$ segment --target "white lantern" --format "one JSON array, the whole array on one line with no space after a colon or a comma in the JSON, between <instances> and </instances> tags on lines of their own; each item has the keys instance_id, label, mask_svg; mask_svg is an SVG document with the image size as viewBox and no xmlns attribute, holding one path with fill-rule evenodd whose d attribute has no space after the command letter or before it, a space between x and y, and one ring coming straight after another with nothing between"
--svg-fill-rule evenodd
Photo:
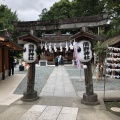
<instances>
[{"instance_id":1,"label":"white lantern","mask_svg":"<svg viewBox=\"0 0 120 120\"><path fill-rule=\"evenodd\" d=\"M24 61L28 63L32 63L35 62L36 58L37 54L36 56L36 50L37 48L35 44L31 43L26 43L24 46L23 59Z\"/></svg>"},{"instance_id":2,"label":"white lantern","mask_svg":"<svg viewBox=\"0 0 120 120\"><path fill-rule=\"evenodd\" d=\"M83 40L84 41L80 41L77 45L77 47L78 57L81 62L89 62L92 58L91 44L89 41Z\"/></svg>"}]
</instances>

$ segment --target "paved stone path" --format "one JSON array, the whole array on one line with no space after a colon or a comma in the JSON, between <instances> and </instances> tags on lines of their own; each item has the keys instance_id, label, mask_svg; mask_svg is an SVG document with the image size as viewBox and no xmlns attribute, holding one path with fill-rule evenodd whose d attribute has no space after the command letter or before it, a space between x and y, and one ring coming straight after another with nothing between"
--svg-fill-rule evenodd
<instances>
[{"instance_id":1,"label":"paved stone path","mask_svg":"<svg viewBox=\"0 0 120 120\"><path fill-rule=\"evenodd\" d=\"M52 73L48 79L46 84L42 90L41 94L39 95L42 96L55 96L70 97L77 97L76 93L69 78L69 76L65 68L63 67L65 66L58 66L60 67L55 67Z\"/></svg>"},{"instance_id":2,"label":"paved stone path","mask_svg":"<svg viewBox=\"0 0 120 120\"><path fill-rule=\"evenodd\" d=\"M104 91L96 91L94 92L98 94L99 102L100 100L100 105L94 106L89 105L85 105L81 103L81 98L83 98L83 94L85 91L85 83L83 79L79 79L83 77L83 72L78 70L73 66L63 66L53 67L49 66L45 67L37 67L36 70L35 84L35 88L40 96L41 97L37 100L32 102L28 102L22 101L19 99L7 106L2 104L1 106L0 104L0 120L120 120L120 117L117 116L107 111L104 105L103 99L103 95ZM109 97L119 97L120 95L119 89L120 87L120 81L117 80L116 83L113 79L113 82L108 80L106 83L109 87L108 89L106 85L107 92L106 90L106 96ZM23 90L25 90L27 82L26 76L18 86L14 93L17 94L23 94ZM99 86L98 85L99 90L103 90L103 82L102 80L97 83ZM11 85L11 81L9 78L8 82L7 81L3 81L1 82L7 82L5 85L6 85L5 90L6 90L7 86L9 89ZM12 79L14 79L14 83L13 87L16 87L16 77L12 75ZM5 92L2 87L3 93ZM19 70L15 72L19 73ZM6 96L10 94L5 94L5 96ZM10 97L8 99L12 100L10 98Z\"/></svg>"},{"instance_id":3,"label":"paved stone path","mask_svg":"<svg viewBox=\"0 0 120 120\"><path fill-rule=\"evenodd\" d=\"M54 106L38 105L34 105L19 119L22 120L76 120L78 109L78 108L65 107L59 106Z\"/></svg>"}]
</instances>

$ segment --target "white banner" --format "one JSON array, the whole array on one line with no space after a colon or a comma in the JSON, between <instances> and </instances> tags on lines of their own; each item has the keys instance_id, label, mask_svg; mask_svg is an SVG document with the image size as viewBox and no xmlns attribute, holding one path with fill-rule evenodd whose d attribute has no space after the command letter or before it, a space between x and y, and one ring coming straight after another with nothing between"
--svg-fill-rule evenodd
<instances>
[{"instance_id":1,"label":"white banner","mask_svg":"<svg viewBox=\"0 0 120 120\"><path fill-rule=\"evenodd\" d=\"M80 61L78 57L77 47L75 45L74 47L74 53L76 61L77 67L79 69L81 69Z\"/></svg>"}]
</instances>

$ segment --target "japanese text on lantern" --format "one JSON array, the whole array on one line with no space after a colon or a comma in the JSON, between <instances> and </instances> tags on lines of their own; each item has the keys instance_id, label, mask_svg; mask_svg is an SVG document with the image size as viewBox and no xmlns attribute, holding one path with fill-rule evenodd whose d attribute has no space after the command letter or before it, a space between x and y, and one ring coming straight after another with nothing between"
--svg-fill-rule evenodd
<instances>
[{"instance_id":1,"label":"japanese text on lantern","mask_svg":"<svg viewBox=\"0 0 120 120\"><path fill-rule=\"evenodd\" d=\"M90 59L90 55L88 54L90 54L89 50L90 48L89 47L89 43L87 42L83 42L83 45L84 57L85 60Z\"/></svg>"},{"instance_id":2,"label":"japanese text on lantern","mask_svg":"<svg viewBox=\"0 0 120 120\"><path fill-rule=\"evenodd\" d=\"M28 56L28 60L34 60L34 45L30 44L29 45L28 51L29 49Z\"/></svg>"}]
</instances>

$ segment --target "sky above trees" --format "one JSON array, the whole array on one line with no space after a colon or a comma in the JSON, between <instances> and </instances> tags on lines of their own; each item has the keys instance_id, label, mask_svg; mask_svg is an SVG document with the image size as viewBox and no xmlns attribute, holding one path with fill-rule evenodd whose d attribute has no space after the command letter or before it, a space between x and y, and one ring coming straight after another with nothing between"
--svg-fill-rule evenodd
<instances>
[{"instance_id":1,"label":"sky above trees","mask_svg":"<svg viewBox=\"0 0 120 120\"><path fill-rule=\"evenodd\" d=\"M7 7L11 9L11 11L15 12L16 10L18 18L18 19L22 21L33 21L38 19L39 17L38 15L43 11L41 10L45 8L49 9L55 2L61 1L59 0L0 0L0 4L3 4L9 6Z\"/></svg>"}]
</instances>

